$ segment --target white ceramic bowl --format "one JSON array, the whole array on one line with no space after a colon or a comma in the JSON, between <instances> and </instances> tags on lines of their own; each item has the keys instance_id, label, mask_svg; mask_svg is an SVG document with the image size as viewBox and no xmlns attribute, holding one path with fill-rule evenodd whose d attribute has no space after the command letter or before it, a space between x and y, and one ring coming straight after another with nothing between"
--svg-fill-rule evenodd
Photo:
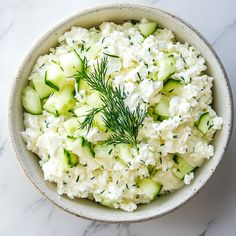
<instances>
[{"instance_id":1,"label":"white ceramic bowl","mask_svg":"<svg viewBox=\"0 0 236 236\"><path fill-rule=\"evenodd\" d=\"M177 17L158 9L145 6L132 5L128 4L117 4L99 7L84 11L66 19L51 29L39 39L20 66L17 76L13 84L10 97L9 112L9 121L10 135L13 146L18 159L26 174L35 186L53 203L66 211L78 216L85 218L108 222L134 222L148 220L162 215L172 211L180 206L198 192L201 187L205 184L215 170L221 159L228 143L231 131L233 111L232 98L229 82L225 71L217 55L209 44L194 28ZM201 53L207 61L208 73L215 78L213 91L214 97L214 101L213 105L218 115L223 117L224 123L222 130L215 135L213 143L215 148L215 155L198 170L195 178L191 185L187 186L172 194L164 196L157 200L145 205L139 206L135 212L131 213L124 212L120 210L115 210L103 207L89 200L81 199L72 200L64 196L59 197L56 192L56 185L43 180L43 173L39 165L38 160L34 154L27 150L20 133L24 130L23 121L23 111L21 103L21 96L22 90L28 82L27 79L37 58L41 55L47 53L49 48L56 46L58 36L76 25L88 28L98 25L105 21L121 22L132 19L139 20L142 18L146 18L158 22L159 26L168 28L173 31L178 40L189 43L199 49Z\"/></svg>"}]
</instances>

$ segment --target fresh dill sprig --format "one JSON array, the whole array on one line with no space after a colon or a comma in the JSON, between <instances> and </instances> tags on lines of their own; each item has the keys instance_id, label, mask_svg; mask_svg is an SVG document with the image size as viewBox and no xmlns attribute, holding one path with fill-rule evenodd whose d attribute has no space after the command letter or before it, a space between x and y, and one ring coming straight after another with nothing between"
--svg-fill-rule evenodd
<instances>
[{"instance_id":1,"label":"fresh dill sprig","mask_svg":"<svg viewBox=\"0 0 236 236\"><path fill-rule=\"evenodd\" d=\"M96 114L103 110L103 107L99 108L92 108L91 110L87 111L89 112L85 115L86 117L82 123L80 125L80 129L82 129L87 128L87 132L89 132L91 130L93 122L93 120Z\"/></svg>"},{"instance_id":2,"label":"fresh dill sprig","mask_svg":"<svg viewBox=\"0 0 236 236\"><path fill-rule=\"evenodd\" d=\"M89 70L87 59L85 57L82 61L82 71L76 73L74 77L78 80L82 79L86 81L91 88L96 91L99 92L100 98L103 104L102 108L94 108L89 111L86 115L85 120L81 124L80 129L87 128L87 130L91 130L94 117L98 112L103 112L102 118L105 124L112 132L111 136L104 143L111 144L117 144L122 143L131 144L135 146L137 145L137 140L138 130L140 126L143 122L146 116L147 112L142 109L139 105L132 111L126 106L124 100L126 97L123 87L114 87L111 82L109 78L106 78L107 70L108 60L107 56L96 62L96 66L93 66L93 70Z\"/></svg>"}]
</instances>

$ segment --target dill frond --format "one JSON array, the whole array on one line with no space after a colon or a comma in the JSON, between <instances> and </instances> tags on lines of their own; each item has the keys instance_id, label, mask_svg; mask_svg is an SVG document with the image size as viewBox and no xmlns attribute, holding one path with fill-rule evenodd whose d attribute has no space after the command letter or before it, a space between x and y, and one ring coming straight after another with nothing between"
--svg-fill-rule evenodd
<instances>
[{"instance_id":1,"label":"dill frond","mask_svg":"<svg viewBox=\"0 0 236 236\"><path fill-rule=\"evenodd\" d=\"M105 125L113 132L110 136L105 142L108 144L117 144L122 143L131 144L135 146L137 145L137 140L138 130L145 118L148 113L140 108L140 104L132 111L126 106L124 100L126 97L123 87L114 87L111 81L107 76L107 70L108 60L107 56L96 62L96 66L93 66L93 70L89 70L89 68L86 57L82 61L83 67L81 72L79 72L74 76L78 80L82 79L86 81L91 88L96 91L99 92L101 101L103 102L103 106L100 108L95 108L88 112L87 116L81 124L81 129L85 128L89 131L92 127L93 120L95 115L99 112L103 112L103 118Z\"/></svg>"}]
</instances>

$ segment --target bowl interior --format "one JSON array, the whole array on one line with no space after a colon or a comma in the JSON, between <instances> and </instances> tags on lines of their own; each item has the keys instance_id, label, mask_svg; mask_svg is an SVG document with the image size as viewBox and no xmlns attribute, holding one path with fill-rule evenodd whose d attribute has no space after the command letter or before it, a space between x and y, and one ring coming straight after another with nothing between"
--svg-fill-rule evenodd
<instances>
[{"instance_id":1,"label":"bowl interior","mask_svg":"<svg viewBox=\"0 0 236 236\"><path fill-rule=\"evenodd\" d=\"M232 105L229 85L223 68L214 53L202 38L187 25L177 18L171 15L157 9L126 4L122 5L107 6L86 11L78 14L66 20L49 31L37 42L22 64L12 89L9 111L10 134L13 145L19 160L26 173L38 189L57 205L66 210L77 215L87 218L110 222L133 221L137 221L149 219L167 213L180 205L188 199L201 188L211 175L215 169L222 156L227 143L231 128ZM56 46L58 36L69 29L73 26L79 26L88 28L96 26L105 21L113 21L118 23L132 19L139 20L145 18L159 22L159 26L171 29L174 33L178 40L189 43L199 49L202 54L206 59L208 67L208 73L215 78L213 91L214 95L214 107L219 116L223 117L225 122L221 131L217 133L214 139L215 155L196 173L196 177L191 185L187 186L172 194L163 197L149 204L139 206L135 212L131 213L124 212L120 210L114 210L103 207L91 201L80 199L72 200L64 196L59 196L56 192L56 185L43 180L43 174L38 162L38 158L33 154L27 150L20 133L24 130L23 121L23 112L20 99L22 90L28 82L27 79L36 60L41 55L47 53L49 48Z\"/></svg>"}]
</instances>

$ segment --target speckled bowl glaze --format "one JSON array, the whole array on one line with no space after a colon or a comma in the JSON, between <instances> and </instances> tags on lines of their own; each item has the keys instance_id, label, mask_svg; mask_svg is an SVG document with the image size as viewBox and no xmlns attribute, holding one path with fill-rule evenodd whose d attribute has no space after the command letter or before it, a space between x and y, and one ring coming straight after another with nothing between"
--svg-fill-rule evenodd
<instances>
[{"instance_id":1,"label":"speckled bowl glaze","mask_svg":"<svg viewBox=\"0 0 236 236\"><path fill-rule=\"evenodd\" d=\"M40 191L45 196L54 204L68 212L84 218L107 222L136 222L143 221L159 217L176 209L196 194L212 175L220 161L223 155L228 143L232 128L233 104L230 86L227 76L222 64L214 51L207 41L191 26L178 17L158 9L145 6L126 4L117 4L102 6L80 12L66 19L51 29L39 39L23 61L19 69L11 91L9 107L9 121L10 137L17 157L26 174L32 182ZM215 148L215 155L208 161L196 172L196 176L193 182L189 185L172 194L163 197L148 204L140 205L135 212L129 213L118 210L109 209L86 199L80 199L72 200L64 196L59 196L56 191L56 186L55 184L44 181L43 174L38 162L39 161L34 154L27 150L26 145L21 136L21 132L24 128L23 121L23 111L21 103L21 96L22 90L28 82L27 79L37 58L41 55L47 53L49 48L56 46L58 36L67 31L73 26L90 27L97 26L105 21L123 22L132 19L139 20L145 18L152 20L157 21L160 27L166 27L173 31L178 40L189 43L199 49L201 53L207 61L208 73L215 78L213 90L214 97L214 101L213 105L219 116L222 116L224 120L224 125L221 131L217 132L214 138L213 144Z\"/></svg>"}]
</instances>

